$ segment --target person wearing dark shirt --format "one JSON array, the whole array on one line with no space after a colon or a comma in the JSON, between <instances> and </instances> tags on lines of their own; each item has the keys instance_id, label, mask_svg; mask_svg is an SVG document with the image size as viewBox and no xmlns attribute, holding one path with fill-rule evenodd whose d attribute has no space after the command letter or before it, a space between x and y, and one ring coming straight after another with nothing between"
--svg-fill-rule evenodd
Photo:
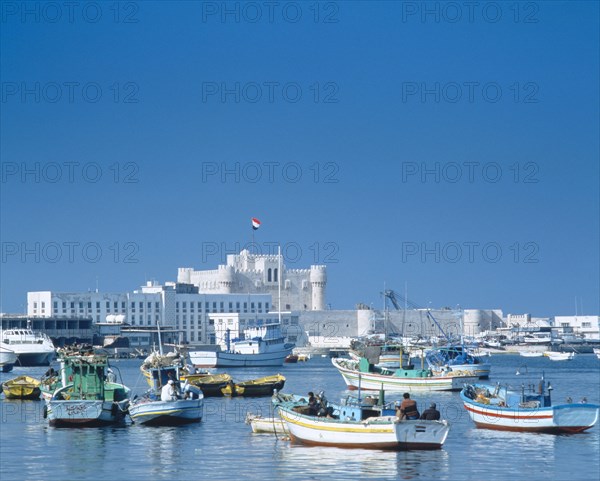
<instances>
[{"instance_id":1,"label":"person wearing dark shirt","mask_svg":"<svg viewBox=\"0 0 600 481\"><path fill-rule=\"evenodd\" d=\"M415 400L410 399L410 393L403 393L403 400L398 409L400 415L400 419L404 419L413 420L419 419L419 412L417 408L417 404Z\"/></svg>"},{"instance_id":2,"label":"person wearing dark shirt","mask_svg":"<svg viewBox=\"0 0 600 481\"><path fill-rule=\"evenodd\" d=\"M436 403L431 403L429 408L424 411L420 417L420 419L425 420L439 420L440 418L440 413L436 408Z\"/></svg>"},{"instance_id":3,"label":"person wearing dark shirt","mask_svg":"<svg viewBox=\"0 0 600 481\"><path fill-rule=\"evenodd\" d=\"M313 392L309 392L308 395L309 396L308 401L309 413L310 415L314 415L316 416L319 410L319 404Z\"/></svg>"}]
</instances>

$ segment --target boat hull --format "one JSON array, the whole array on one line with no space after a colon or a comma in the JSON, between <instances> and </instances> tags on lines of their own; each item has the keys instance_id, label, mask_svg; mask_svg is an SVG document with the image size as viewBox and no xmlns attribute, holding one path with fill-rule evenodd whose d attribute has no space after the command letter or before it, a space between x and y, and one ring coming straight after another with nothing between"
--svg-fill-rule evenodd
<instances>
[{"instance_id":1,"label":"boat hull","mask_svg":"<svg viewBox=\"0 0 600 481\"><path fill-rule=\"evenodd\" d=\"M17 353L17 359L16 364L22 366L26 367L35 366L48 366L53 360L55 356L54 350L49 352L27 352Z\"/></svg>"},{"instance_id":2,"label":"boat hull","mask_svg":"<svg viewBox=\"0 0 600 481\"><path fill-rule=\"evenodd\" d=\"M60 427L95 426L109 425L123 421L126 411L128 400L120 403L100 400L76 400L72 401L62 400L49 400L46 406L46 413L50 426Z\"/></svg>"},{"instance_id":3,"label":"boat hull","mask_svg":"<svg viewBox=\"0 0 600 481\"><path fill-rule=\"evenodd\" d=\"M265 418L257 416L248 415L246 421L251 427L253 433L284 434L288 434L287 425L282 419L278 418Z\"/></svg>"},{"instance_id":4,"label":"boat hull","mask_svg":"<svg viewBox=\"0 0 600 481\"><path fill-rule=\"evenodd\" d=\"M13 368L18 359L16 354L14 352L4 348L0 346L0 372L10 372Z\"/></svg>"},{"instance_id":5,"label":"boat hull","mask_svg":"<svg viewBox=\"0 0 600 481\"><path fill-rule=\"evenodd\" d=\"M189 353L190 359L195 367L204 368L222 367L225 368L248 367L261 367L282 366L286 357L291 353L293 348L278 351L252 354L241 354L222 351L215 352L207 351L192 351Z\"/></svg>"},{"instance_id":6,"label":"boat hull","mask_svg":"<svg viewBox=\"0 0 600 481\"><path fill-rule=\"evenodd\" d=\"M475 401L461 392L461 396L464 406L473 422L480 428L509 431L535 432L556 434L565 433L575 433L584 431L592 427L598 420L599 406L591 404L567 404L544 407L504 407L493 404L487 404Z\"/></svg>"},{"instance_id":7,"label":"boat hull","mask_svg":"<svg viewBox=\"0 0 600 481\"><path fill-rule=\"evenodd\" d=\"M479 376L444 376L422 377L399 377L374 373L370 373L360 372L356 369L345 368L337 359L331 359L334 365L343 377L348 389L353 390L360 388L363 390L374 390L379 391L382 387L387 392L439 391L457 391L462 389L465 383L473 382L477 380Z\"/></svg>"},{"instance_id":8,"label":"boat hull","mask_svg":"<svg viewBox=\"0 0 600 481\"><path fill-rule=\"evenodd\" d=\"M398 421L396 417L390 416L368 419L364 421L347 421L303 415L283 407L279 407L279 413L282 419L286 424L291 440L302 444L349 448L397 450L422 449L440 449L445 441L449 430L448 424L444 421Z\"/></svg>"},{"instance_id":9,"label":"boat hull","mask_svg":"<svg viewBox=\"0 0 600 481\"><path fill-rule=\"evenodd\" d=\"M190 400L162 401L141 402L130 406L129 413L133 421L143 424L152 425L176 425L200 422L203 415L203 399L194 399Z\"/></svg>"}]
</instances>

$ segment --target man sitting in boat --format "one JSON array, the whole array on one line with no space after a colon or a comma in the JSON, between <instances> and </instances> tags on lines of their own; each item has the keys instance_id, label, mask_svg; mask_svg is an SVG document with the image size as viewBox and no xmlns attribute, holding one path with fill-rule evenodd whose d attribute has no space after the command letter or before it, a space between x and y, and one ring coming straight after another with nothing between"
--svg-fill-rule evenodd
<instances>
[{"instance_id":1,"label":"man sitting in boat","mask_svg":"<svg viewBox=\"0 0 600 481\"><path fill-rule=\"evenodd\" d=\"M315 416L318 414L319 410L319 404L313 392L309 392L308 395L308 399L309 415L311 415Z\"/></svg>"},{"instance_id":2,"label":"man sitting in boat","mask_svg":"<svg viewBox=\"0 0 600 481\"><path fill-rule=\"evenodd\" d=\"M427 409L421 414L420 419L425 420L440 420L440 413L436 408L436 403L432 402L429 408Z\"/></svg>"},{"instance_id":3,"label":"man sitting in boat","mask_svg":"<svg viewBox=\"0 0 600 481\"><path fill-rule=\"evenodd\" d=\"M166 385L164 385L161 391L161 401L176 401L179 397L179 393L174 381L171 378Z\"/></svg>"},{"instance_id":4,"label":"man sitting in boat","mask_svg":"<svg viewBox=\"0 0 600 481\"><path fill-rule=\"evenodd\" d=\"M410 398L410 393L403 393L403 400L399 407L397 407L397 416L401 419L414 420L418 420L420 415L418 410L416 401Z\"/></svg>"}]
</instances>

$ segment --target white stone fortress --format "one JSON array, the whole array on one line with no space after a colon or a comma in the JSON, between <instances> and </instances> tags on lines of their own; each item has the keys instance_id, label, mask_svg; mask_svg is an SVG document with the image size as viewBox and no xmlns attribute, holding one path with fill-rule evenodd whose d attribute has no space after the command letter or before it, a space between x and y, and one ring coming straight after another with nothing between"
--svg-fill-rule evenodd
<instances>
[{"instance_id":1,"label":"white stone fortress","mask_svg":"<svg viewBox=\"0 0 600 481\"><path fill-rule=\"evenodd\" d=\"M310 269L287 269L283 261L283 256L275 255L262 255L252 254L247 250L243 250L238 254L227 255L227 264L218 266L217 269L198 271L191 268L179 268L177 282L197 286L200 294L226 294L237 293L260 294L271 294L273 307L279 309L278 302L278 284L281 276L281 309L288 311L320 311L325 309L326 303L325 293L327 280L325 265L311 265Z\"/></svg>"}]
</instances>

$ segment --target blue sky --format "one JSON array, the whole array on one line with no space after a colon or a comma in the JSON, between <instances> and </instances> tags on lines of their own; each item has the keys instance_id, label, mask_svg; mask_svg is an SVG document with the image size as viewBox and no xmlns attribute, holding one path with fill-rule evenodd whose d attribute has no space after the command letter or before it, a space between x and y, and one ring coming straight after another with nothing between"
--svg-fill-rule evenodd
<instances>
[{"instance_id":1,"label":"blue sky","mask_svg":"<svg viewBox=\"0 0 600 481\"><path fill-rule=\"evenodd\" d=\"M568 314L599 314L599 11L598 2L483 3L469 11L468 2L290 2L270 8L268 2L134 2L81 4L72 9L59 2L2 2L1 35L1 312L23 312L28 290L83 291L96 288L113 292L132 290L148 279L175 280L178 267L213 268L229 253L252 240L250 217L258 217L263 223L254 238L265 253L281 242L289 267L304 268L316 263L328 264L328 301L332 308L351 308L359 302L380 306L383 286L403 291L406 282L410 298L422 305L504 309L505 314L528 312L537 317Z\"/></svg>"}]
</instances>

